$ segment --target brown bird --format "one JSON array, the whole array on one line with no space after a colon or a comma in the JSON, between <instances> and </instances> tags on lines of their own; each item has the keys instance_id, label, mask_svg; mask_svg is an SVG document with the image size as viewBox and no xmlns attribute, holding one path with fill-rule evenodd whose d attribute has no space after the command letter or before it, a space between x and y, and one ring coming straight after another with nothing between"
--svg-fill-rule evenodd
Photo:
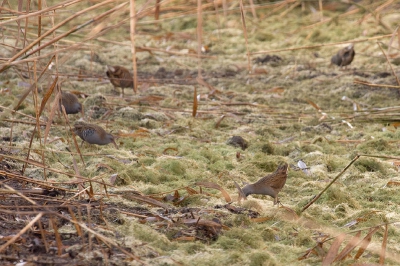
<instances>
[{"instance_id":1,"label":"brown bird","mask_svg":"<svg viewBox=\"0 0 400 266\"><path fill-rule=\"evenodd\" d=\"M331 59L331 65L334 64L340 67L350 65L354 58L355 54L354 48L354 44L350 44L350 45L338 51Z\"/></svg>"},{"instance_id":2,"label":"brown bird","mask_svg":"<svg viewBox=\"0 0 400 266\"><path fill-rule=\"evenodd\" d=\"M118 147L116 143L113 135L108 133L101 127L97 125L81 122L77 122L74 126L74 133L79 136L82 140L82 145L84 141L88 142L89 144L106 145L110 143L113 143L116 148L118 149Z\"/></svg>"},{"instance_id":3,"label":"brown bird","mask_svg":"<svg viewBox=\"0 0 400 266\"><path fill-rule=\"evenodd\" d=\"M122 98L124 95L124 88L133 88L134 86L133 76L132 75L129 71L129 70L124 67L120 66L107 66L108 69L106 73L108 78L110 79L110 81L114 87L114 89L117 87L121 87L122 91Z\"/></svg>"},{"instance_id":4,"label":"brown bird","mask_svg":"<svg viewBox=\"0 0 400 266\"><path fill-rule=\"evenodd\" d=\"M61 92L61 97L59 101L59 106L61 113L62 111L62 107L60 106L64 106L64 107L66 114L75 114L81 112L83 116L83 110L82 105L79 101L76 95L73 94L68 92Z\"/></svg>"},{"instance_id":5,"label":"brown bird","mask_svg":"<svg viewBox=\"0 0 400 266\"><path fill-rule=\"evenodd\" d=\"M275 172L264 177L252 184L249 184L240 189L239 185L235 182L236 187L239 191L239 199L245 198L251 194L255 194L268 195L274 198L274 205L278 203L278 194L284 186L287 178L288 164L284 163L279 166Z\"/></svg>"}]
</instances>

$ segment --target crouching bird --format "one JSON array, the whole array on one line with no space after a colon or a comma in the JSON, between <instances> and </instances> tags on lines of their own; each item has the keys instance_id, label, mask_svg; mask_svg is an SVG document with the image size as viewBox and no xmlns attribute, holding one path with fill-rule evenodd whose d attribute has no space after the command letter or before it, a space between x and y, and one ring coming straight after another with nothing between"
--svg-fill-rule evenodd
<instances>
[{"instance_id":1,"label":"crouching bird","mask_svg":"<svg viewBox=\"0 0 400 266\"><path fill-rule=\"evenodd\" d=\"M79 101L76 95L68 92L63 92L65 91L61 92L61 97L59 100L59 106L61 113L62 111L62 106L64 107L66 114L75 114L80 112L82 115L83 117L83 110L82 105Z\"/></svg>"},{"instance_id":2,"label":"crouching bird","mask_svg":"<svg viewBox=\"0 0 400 266\"><path fill-rule=\"evenodd\" d=\"M107 66L107 69L106 74L114 88L120 87L122 91L122 98L124 95L124 88L133 88L134 86L134 82L133 77L129 70L124 67L115 65L117 66Z\"/></svg>"},{"instance_id":3,"label":"crouching bird","mask_svg":"<svg viewBox=\"0 0 400 266\"><path fill-rule=\"evenodd\" d=\"M246 199L247 195L253 194L268 195L274 198L274 206L279 202L278 198L278 194L284 186L286 182L287 177L288 165L287 163L283 163L278 167L276 171L262 178L256 182L252 184L245 185L242 189L235 181L235 185L239 192L239 200L243 198Z\"/></svg>"},{"instance_id":4,"label":"crouching bird","mask_svg":"<svg viewBox=\"0 0 400 266\"><path fill-rule=\"evenodd\" d=\"M338 53L331 57L331 65L334 64L340 67L350 65L354 58L355 54L354 48L354 44L350 44L337 52Z\"/></svg>"}]
</instances>

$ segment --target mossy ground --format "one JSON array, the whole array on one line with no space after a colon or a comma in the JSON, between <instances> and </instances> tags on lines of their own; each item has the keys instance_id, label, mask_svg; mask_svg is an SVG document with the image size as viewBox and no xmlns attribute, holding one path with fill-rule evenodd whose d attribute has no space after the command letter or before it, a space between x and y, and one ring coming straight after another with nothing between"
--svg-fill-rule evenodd
<instances>
[{"instance_id":1,"label":"mossy ground","mask_svg":"<svg viewBox=\"0 0 400 266\"><path fill-rule=\"evenodd\" d=\"M204 79L219 91L214 94L195 82L199 61L184 53L196 51L196 16L166 18L158 27L146 23L150 18L139 20L137 27L137 45L182 52L182 56L159 52L138 52L139 94L125 88L125 100L114 94L112 86L105 78L106 65L124 65L132 70L128 24L105 34L100 38L120 43L94 41L67 55L68 59L59 68L63 78L62 89L81 91L89 96L83 101L86 121L98 124L118 136L119 151L112 146L91 146L85 143L81 149L86 166L74 155L82 176L90 178L118 174L116 187L108 189L110 194L133 189L144 194L157 194L191 185L198 181L214 182L223 187L236 201L237 193L234 183L253 182L276 169L279 162L284 161L296 165L301 158L310 168L311 175L290 168L287 182L280 194L281 203L295 212L273 206L271 197L251 196L241 205L271 219L260 223L253 222L247 215L224 212L221 221L231 229L222 231L216 241L175 242L169 232L161 232L154 223L140 224L136 218L124 217L123 225L113 224L113 229L125 245L139 246L143 243L148 249L137 249L138 256L150 265L167 265L176 263L186 265L321 265L321 257L312 256L301 261L296 260L326 234L333 236L385 223L400 221L398 187L386 184L400 179L398 169L387 159L362 157L352 166L305 213L299 211L334 178L358 154L399 156L399 131L382 118L398 119L393 111L390 117L378 116L379 108L397 107L400 96L398 89L365 86L353 83L356 78L378 84L398 85L375 39L355 44L356 58L347 70L329 66L330 58L342 45L277 52L280 61L261 64L252 63L251 75L247 68L246 46L239 11L226 16L204 15L203 33L204 43L210 47L201 62ZM371 16L360 22L365 13L360 12L350 16L336 17L345 11L324 11L324 17L335 19L330 23L307 27L319 21L319 13L310 11L317 3L309 3L303 11L300 7L286 11L257 10L258 20L247 13L248 48L250 52L365 39L390 33ZM73 141L64 120L57 118L45 147L41 147L35 138L33 147L46 149L46 164L61 171L74 173L72 156L64 151L67 146L74 150ZM2 86L12 91L2 96L1 106L13 107L26 88L20 86L21 76L11 69L1 75ZM182 206L209 209L226 203L219 191L203 188L209 194L189 195L182 189L181 194L187 196ZM389 224L387 265L399 265L400 231L397 224ZM12 146L26 152L33 126L24 124L14 124ZM373 249L357 261L379 263L379 249L383 236L382 228L373 238ZM394 30L400 16L392 6L383 12L382 20ZM227 139L235 135L243 136L249 143L249 148L244 151L226 144ZM28 97L18 111L35 117L32 99ZM3 121L0 129L3 137L2 145L9 145L10 123ZM27 177L43 180L43 170L30 166L26 172ZM200 98L196 117L192 117L194 86ZM48 177L50 181L65 181L70 179L63 174L51 173ZM112 204L144 205L119 198L110 198ZM122 12L105 21L106 25L111 25L128 14ZM162 67L171 78L152 80ZM353 102L342 100L343 95L356 102L361 112L353 112ZM32 153L31 159L41 161L40 153ZM79 71L90 78L77 79ZM80 117L72 115L68 118L72 123ZM378 39L387 45L390 37ZM226 116L216 128L217 122L222 115ZM322 108L319 113L310 102ZM72 40L82 40L78 33ZM399 75L398 66L393 64L395 72ZM42 117L50 115L46 109ZM67 15L60 13L58 20Z\"/></svg>"}]
</instances>

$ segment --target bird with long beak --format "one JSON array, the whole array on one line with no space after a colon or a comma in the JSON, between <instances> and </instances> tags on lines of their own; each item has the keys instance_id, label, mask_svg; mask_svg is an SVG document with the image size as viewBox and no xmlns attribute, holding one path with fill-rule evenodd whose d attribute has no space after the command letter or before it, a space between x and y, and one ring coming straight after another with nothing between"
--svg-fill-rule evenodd
<instances>
[{"instance_id":1,"label":"bird with long beak","mask_svg":"<svg viewBox=\"0 0 400 266\"><path fill-rule=\"evenodd\" d=\"M268 195L274 198L274 206L279 202L278 198L278 194L284 186L286 182L288 169L288 163L283 163L278 167L276 171L262 178L256 182L252 184L245 185L242 189L235 181L235 185L239 192L239 200L246 199L248 195L253 194Z\"/></svg>"},{"instance_id":2,"label":"bird with long beak","mask_svg":"<svg viewBox=\"0 0 400 266\"><path fill-rule=\"evenodd\" d=\"M107 133L103 128L97 125L81 122L77 122L74 126L74 133L79 136L82 140L81 146L82 145L84 141L90 144L102 145L106 145L110 143L113 143L117 150L119 148L118 147L115 141L115 137L111 134Z\"/></svg>"}]
</instances>

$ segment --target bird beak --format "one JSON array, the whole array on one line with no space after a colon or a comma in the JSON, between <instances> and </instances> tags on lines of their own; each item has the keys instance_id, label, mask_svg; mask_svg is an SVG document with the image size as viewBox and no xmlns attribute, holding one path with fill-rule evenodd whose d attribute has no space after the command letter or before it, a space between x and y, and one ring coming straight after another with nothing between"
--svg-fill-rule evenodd
<instances>
[{"instance_id":1,"label":"bird beak","mask_svg":"<svg viewBox=\"0 0 400 266\"><path fill-rule=\"evenodd\" d=\"M116 149L119 149L114 139L113 141L112 141Z\"/></svg>"},{"instance_id":2,"label":"bird beak","mask_svg":"<svg viewBox=\"0 0 400 266\"><path fill-rule=\"evenodd\" d=\"M237 189L238 189L239 195L238 199L239 203L242 199L247 199L247 198L244 193L243 191L238 184L234 181L234 183Z\"/></svg>"},{"instance_id":3,"label":"bird beak","mask_svg":"<svg viewBox=\"0 0 400 266\"><path fill-rule=\"evenodd\" d=\"M108 66L107 64L107 69L112 72L115 72L115 68L111 66Z\"/></svg>"}]
</instances>

